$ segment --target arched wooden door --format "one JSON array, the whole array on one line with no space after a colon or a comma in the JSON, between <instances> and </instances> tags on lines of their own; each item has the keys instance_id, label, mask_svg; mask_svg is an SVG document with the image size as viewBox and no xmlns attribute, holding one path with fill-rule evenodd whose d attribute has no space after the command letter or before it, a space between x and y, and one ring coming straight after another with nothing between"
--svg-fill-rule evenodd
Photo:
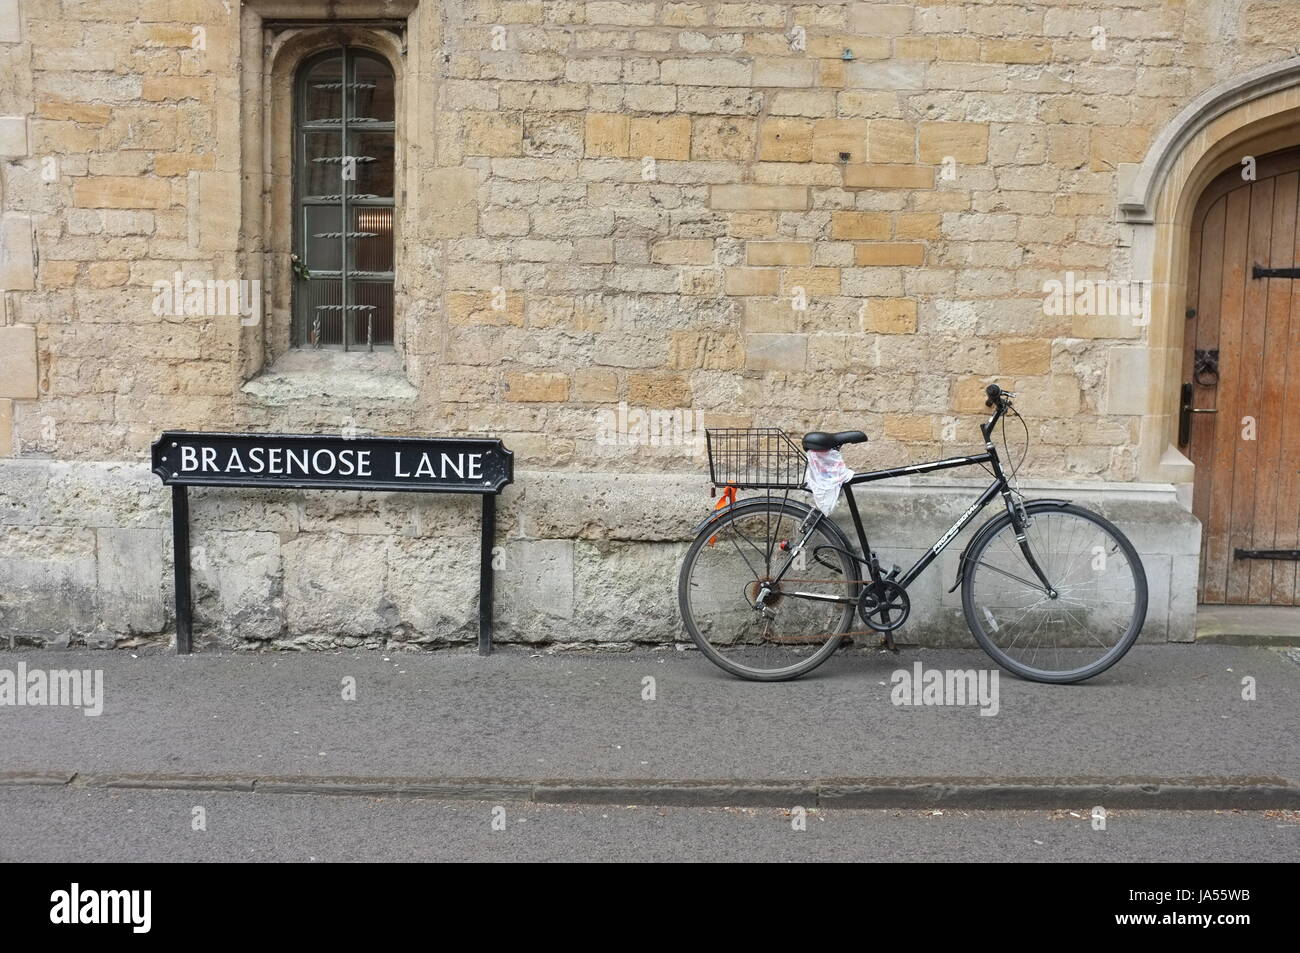
<instances>
[{"instance_id":1,"label":"arched wooden door","mask_svg":"<svg viewBox=\"0 0 1300 953\"><path fill-rule=\"evenodd\" d=\"M1195 466L1193 509L1203 526L1199 599L1208 604L1300 605L1297 575L1300 553L1300 269L1300 231L1297 226L1300 191L1300 148L1257 159L1253 181L1243 177L1249 166L1233 167L1211 183L1200 200L1192 222L1179 441Z\"/></svg>"}]
</instances>

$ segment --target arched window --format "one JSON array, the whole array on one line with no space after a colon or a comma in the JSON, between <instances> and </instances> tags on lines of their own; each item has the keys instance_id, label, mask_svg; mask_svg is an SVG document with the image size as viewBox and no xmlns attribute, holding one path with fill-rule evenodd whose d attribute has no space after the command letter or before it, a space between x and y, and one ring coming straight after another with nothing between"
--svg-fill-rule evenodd
<instances>
[{"instance_id":1,"label":"arched window","mask_svg":"<svg viewBox=\"0 0 1300 953\"><path fill-rule=\"evenodd\" d=\"M299 68L295 94L293 342L296 347L365 350L392 346L394 329L394 225L395 87L393 70L381 56L359 48L342 46L314 55Z\"/></svg>"}]
</instances>

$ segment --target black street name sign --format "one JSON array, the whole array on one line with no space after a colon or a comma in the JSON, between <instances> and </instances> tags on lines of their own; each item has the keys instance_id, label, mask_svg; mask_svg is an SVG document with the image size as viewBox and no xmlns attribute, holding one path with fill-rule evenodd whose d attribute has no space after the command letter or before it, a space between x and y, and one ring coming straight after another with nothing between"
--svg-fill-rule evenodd
<instances>
[{"instance_id":1,"label":"black street name sign","mask_svg":"<svg viewBox=\"0 0 1300 953\"><path fill-rule=\"evenodd\" d=\"M165 431L152 447L152 470L165 484L184 486L272 487L497 494L513 480L513 454L497 439L245 434Z\"/></svg>"},{"instance_id":2,"label":"black street name sign","mask_svg":"<svg viewBox=\"0 0 1300 953\"><path fill-rule=\"evenodd\" d=\"M188 654L192 649L193 615L192 611L188 488L192 486L434 492L476 494L481 502L479 569L480 578L478 639L480 655L490 654L492 645L493 561L496 495L513 480L513 454L497 439L473 438L350 437L338 436L165 431L152 446L152 471L171 487L178 654Z\"/></svg>"}]
</instances>

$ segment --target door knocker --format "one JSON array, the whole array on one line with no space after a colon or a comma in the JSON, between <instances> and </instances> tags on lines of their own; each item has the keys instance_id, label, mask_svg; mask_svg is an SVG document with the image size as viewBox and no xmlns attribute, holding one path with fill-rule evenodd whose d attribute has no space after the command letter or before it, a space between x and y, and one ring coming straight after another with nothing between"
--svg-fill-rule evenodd
<instances>
[{"instance_id":1,"label":"door knocker","mask_svg":"<svg viewBox=\"0 0 1300 953\"><path fill-rule=\"evenodd\" d=\"M1196 349L1194 353L1193 378L1199 385L1209 387L1217 386L1219 379L1219 349Z\"/></svg>"}]
</instances>

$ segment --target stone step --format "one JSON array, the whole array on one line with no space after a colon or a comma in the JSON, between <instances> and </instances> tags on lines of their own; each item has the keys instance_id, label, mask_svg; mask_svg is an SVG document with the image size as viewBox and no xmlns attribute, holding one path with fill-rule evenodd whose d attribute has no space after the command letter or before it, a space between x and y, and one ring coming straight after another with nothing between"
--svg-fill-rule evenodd
<instances>
[{"instance_id":1,"label":"stone step","mask_svg":"<svg viewBox=\"0 0 1300 953\"><path fill-rule=\"evenodd\" d=\"M1197 608L1196 642L1239 645L1300 646L1300 607L1228 605L1202 605Z\"/></svg>"}]
</instances>

